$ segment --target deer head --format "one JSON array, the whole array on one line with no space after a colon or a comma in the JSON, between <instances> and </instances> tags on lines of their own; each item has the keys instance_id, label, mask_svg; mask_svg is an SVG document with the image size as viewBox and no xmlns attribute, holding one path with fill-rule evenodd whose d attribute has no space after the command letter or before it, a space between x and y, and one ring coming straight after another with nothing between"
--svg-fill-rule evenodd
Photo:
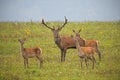
<instances>
[{"instance_id":1,"label":"deer head","mask_svg":"<svg viewBox=\"0 0 120 80\"><path fill-rule=\"evenodd\" d=\"M80 39L80 36L81 28L77 33L74 29L73 32L75 33L76 37L79 37Z\"/></svg>"},{"instance_id":2,"label":"deer head","mask_svg":"<svg viewBox=\"0 0 120 80\"><path fill-rule=\"evenodd\" d=\"M60 38L59 33L62 29L67 23L67 21L68 21L66 17L65 16L65 21L63 25L58 27L56 30L55 27L52 28L47 25L44 21L44 19L42 19L42 24L52 31L54 36L54 38Z\"/></svg>"},{"instance_id":3,"label":"deer head","mask_svg":"<svg viewBox=\"0 0 120 80\"><path fill-rule=\"evenodd\" d=\"M23 38L25 39L18 39L18 40L22 46L24 43L24 41L27 39Z\"/></svg>"}]
</instances>

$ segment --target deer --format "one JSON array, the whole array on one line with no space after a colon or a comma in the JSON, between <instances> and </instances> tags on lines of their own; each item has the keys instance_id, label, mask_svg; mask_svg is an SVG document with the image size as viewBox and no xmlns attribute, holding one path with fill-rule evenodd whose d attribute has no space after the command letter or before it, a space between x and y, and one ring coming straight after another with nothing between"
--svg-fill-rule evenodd
<instances>
[{"instance_id":1,"label":"deer","mask_svg":"<svg viewBox=\"0 0 120 80\"><path fill-rule=\"evenodd\" d=\"M64 62L65 60L67 49L75 49L76 48L73 38L70 36L60 36L59 33L65 26L66 25L68 20L67 19L65 16L65 20L64 24L63 24L56 29L55 28L54 26L53 28L49 26L45 23L44 19L42 19L42 24L52 31L53 32L54 40L55 43L60 50L61 52L61 62ZM85 43L83 39L79 39L80 45L83 46L84 46Z\"/></svg>"},{"instance_id":2,"label":"deer","mask_svg":"<svg viewBox=\"0 0 120 80\"><path fill-rule=\"evenodd\" d=\"M98 47L99 45L99 41L97 40L85 40L84 38L85 43L85 47L93 47L94 48L96 53L98 54L99 60L100 62L101 60L101 53ZM73 31L77 37L81 38L80 34L81 30L82 29L78 30L78 32L74 30Z\"/></svg>"},{"instance_id":3,"label":"deer","mask_svg":"<svg viewBox=\"0 0 120 80\"><path fill-rule=\"evenodd\" d=\"M36 57L40 62L40 69L42 66L43 62L42 53L42 49L38 47L30 48L25 48L24 45L26 39L25 38L23 39L18 39L18 40L20 43L20 50L24 60L24 67L27 68L28 68L28 58L31 58Z\"/></svg>"},{"instance_id":4,"label":"deer","mask_svg":"<svg viewBox=\"0 0 120 80\"><path fill-rule=\"evenodd\" d=\"M81 47L79 44L79 40L78 42L79 37L75 36L77 37L73 37L77 50L79 58L80 58L81 66L82 69L82 63L84 59L85 61L86 66L88 69L88 65L87 62L89 58L92 62L93 64L92 66L92 69L94 69L94 63L96 62L94 55L95 51L96 50L92 47Z\"/></svg>"}]
</instances>

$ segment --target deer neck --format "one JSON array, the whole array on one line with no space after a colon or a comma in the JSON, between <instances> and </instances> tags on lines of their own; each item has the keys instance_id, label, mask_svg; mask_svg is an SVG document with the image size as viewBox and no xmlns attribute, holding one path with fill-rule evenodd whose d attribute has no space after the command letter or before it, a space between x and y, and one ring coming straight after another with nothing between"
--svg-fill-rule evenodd
<instances>
[{"instance_id":1,"label":"deer neck","mask_svg":"<svg viewBox=\"0 0 120 80\"><path fill-rule=\"evenodd\" d=\"M61 36L60 38L59 34L55 35L54 37L55 45L56 43L58 47L61 48Z\"/></svg>"},{"instance_id":2,"label":"deer neck","mask_svg":"<svg viewBox=\"0 0 120 80\"><path fill-rule=\"evenodd\" d=\"M78 41L75 41L76 47L78 51L78 55L81 56L83 55L83 51L82 51Z\"/></svg>"},{"instance_id":3,"label":"deer neck","mask_svg":"<svg viewBox=\"0 0 120 80\"><path fill-rule=\"evenodd\" d=\"M85 47L85 39L84 39L79 36L78 35L79 40L79 44L84 47Z\"/></svg>"},{"instance_id":4,"label":"deer neck","mask_svg":"<svg viewBox=\"0 0 120 80\"><path fill-rule=\"evenodd\" d=\"M20 51L22 55L24 52L24 48L23 44L20 44Z\"/></svg>"}]
</instances>

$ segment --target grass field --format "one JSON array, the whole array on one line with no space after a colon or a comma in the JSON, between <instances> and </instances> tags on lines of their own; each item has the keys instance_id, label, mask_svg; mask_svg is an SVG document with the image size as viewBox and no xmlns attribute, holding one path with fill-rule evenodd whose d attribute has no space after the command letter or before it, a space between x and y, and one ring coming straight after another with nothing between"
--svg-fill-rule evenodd
<instances>
[{"instance_id":1,"label":"grass field","mask_svg":"<svg viewBox=\"0 0 120 80\"><path fill-rule=\"evenodd\" d=\"M55 45L53 38L53 33L48 29L42 25L38 22L17 22L19 23L13 22L0 22L0 80L120 80L120 22L70 22L64 27L60 33L61 36L70 36L75 34L72 32L72 28L73 29L77 30L82 29L81 34L82 37L86 39L95 39L100 41L100 43L99 47L102 54L102 60L99 64L98 56L96 54L95 56L96 58L95 69L91 69L92 63L93 62L89 61L89 68L87 69L85 65L85 63L83 63L83 68L80 67L80 63L79 58L77 55L77 50L75 49L68 49L66 57L66 61L61 63L60 60L60 52L59 48ZM43 52L44 63L43 68L40 69L38 59L34 58L29 59L29 66L31 66L27 69L24 69L23 58L20 54L20 45L18 41L18 39L26 37L27 39L24 46L27 47L33 47L38 46L42 48ZM48 25L55 26L63 24L60 22L48 22Z\"/></svg>"}]
</instances>

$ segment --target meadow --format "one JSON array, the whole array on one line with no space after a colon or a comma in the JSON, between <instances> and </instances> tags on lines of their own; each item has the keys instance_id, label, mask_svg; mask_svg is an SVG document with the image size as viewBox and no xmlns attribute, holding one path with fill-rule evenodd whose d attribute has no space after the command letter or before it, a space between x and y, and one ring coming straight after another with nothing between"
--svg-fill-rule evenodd
<instances>
[{"instance_id":1,"label":"meadow","mask_svg":"<svg viewBox=\"0 0 120 80\"><path fill-rule=\"evenodd\" d=\"M0 80L120 80L120 23L119 21L117 22L68 22L65 27L61 30L60 35L63 36L70 36L75 34L72 31L73 29L76 30L82 29L81 34L82 37L86 39L94 39L99 40L100 44L99 43L99 48L101 52L102 56L102 59L100 63L96 54L95 55L96 60L95 67L94 69L90 68L92 67L91 63L93 62L89 61L89 66L87 70L85 63L83 61L83 68L80 67L80 63L79 58L77 54L77 50L75 49L71 49L67 50L66 58L66 62L61 62L60 59L60 51L59 49L54 42L53 35L53 33L39 22L0 22ZM39 61L35 58L33 58L29 59L29 68L25 69L24 67L23 58L21 54L20 53L20 45L18 41L18 39L22 39L20 38L26 38L25 45L23 46L28 47L34 47L38 46L42 48L43 52L44 63L42 68L39 68ZM48 25L57 27L57 26L62 24L64 22L47 22Z\"/></svg>"}]
</instances>

